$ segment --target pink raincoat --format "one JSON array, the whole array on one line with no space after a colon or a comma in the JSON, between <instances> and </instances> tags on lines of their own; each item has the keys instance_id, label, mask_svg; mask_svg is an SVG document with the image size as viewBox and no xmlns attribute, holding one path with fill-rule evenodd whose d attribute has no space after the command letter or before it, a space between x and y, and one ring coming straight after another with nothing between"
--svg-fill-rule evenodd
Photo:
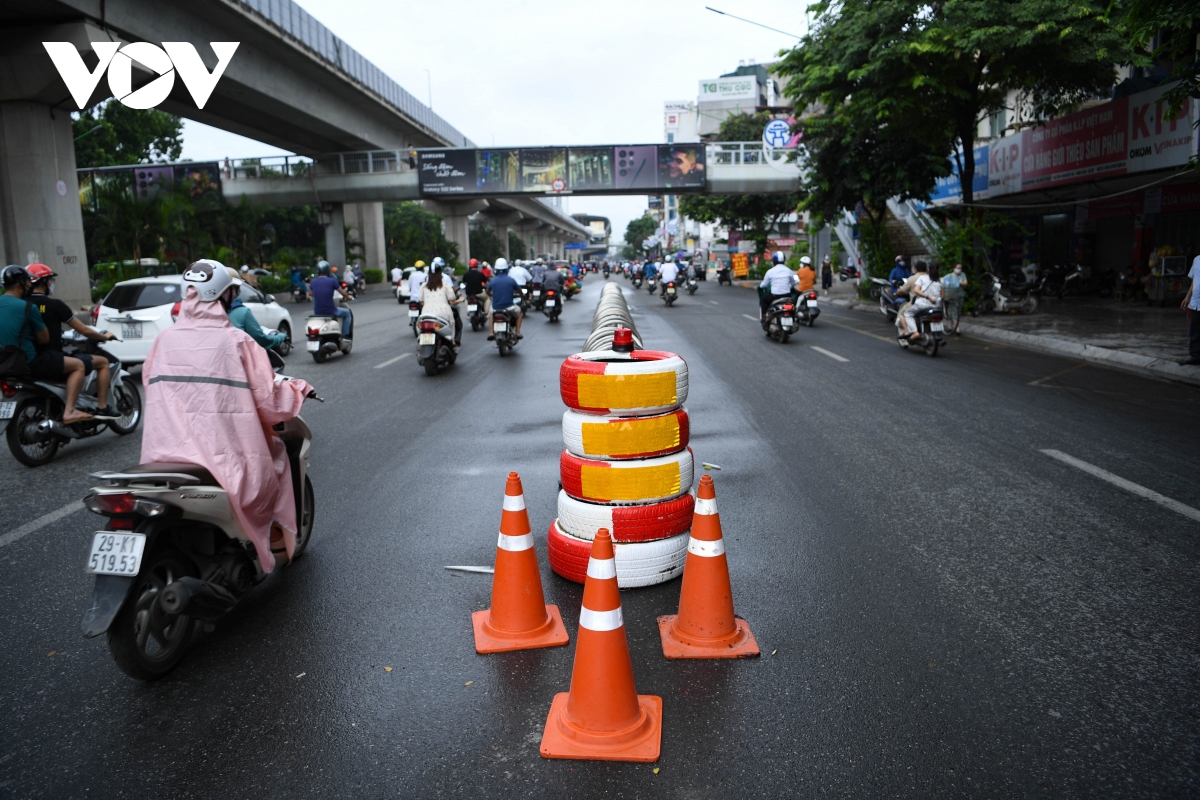
<instances>
[{"instance_id":1,"label":"pink raincoat","mask_svg":"<svg viewBox=\"0 0 1200 800\"><path fill-rule=\"evenodd\" d=\"M249 335L233 327L219 302L201 302L194 288L188 287L177 322L158 335L144 364L142 375L146 396L141 462L180 462L197 464L209 470L228 494L235 513L255 547L264 572L271 572L275 564L269 541L273 522L281 526L289 559L295 547L296 517L290 469L284 444L270 428L275 424L296 417L311 386L301 380L277 382L266 352Z\"/></svg>"}]
</instances>

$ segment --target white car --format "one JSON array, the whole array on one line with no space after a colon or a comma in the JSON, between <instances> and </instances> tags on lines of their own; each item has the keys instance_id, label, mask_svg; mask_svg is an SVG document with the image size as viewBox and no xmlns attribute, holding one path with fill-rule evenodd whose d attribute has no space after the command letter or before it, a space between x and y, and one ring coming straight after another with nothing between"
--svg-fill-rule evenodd
<instances>
[{"instance_id":1,"label":"white car","mask_svg":"<svg viewBox=\"0 0 1200 800\"><path fill-rule=\"evenodd\" d=\"M181 298L181 277L176 275L135 279L117 283L101 302L94 325L101 330L108 330L117 334L120 340L107 343L104 347L128 366L144 362L158 333L174 324ZM276 330L287 333L289 344L292 340L292 322L289 312L275 300L274 296L266 295L248 284L242 286L240 298L264 330Z\"/></svg>"}]
</instances>

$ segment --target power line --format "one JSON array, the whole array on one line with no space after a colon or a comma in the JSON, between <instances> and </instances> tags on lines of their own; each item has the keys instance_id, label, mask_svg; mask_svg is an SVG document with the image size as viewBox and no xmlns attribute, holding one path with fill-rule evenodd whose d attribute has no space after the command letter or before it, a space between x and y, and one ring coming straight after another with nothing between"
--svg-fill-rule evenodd
<instances>
[{"instance_id":1,"label":"power line","mask_svg":"<svg viewBox=\"0 0 1200 800\"><path fill-rule=\"evenodd\" d=\"M747 23L753 25L797 39L801 39L803 37L744 18L706 6L706 10L736 19Z\"/></svg>"}]
</instances>

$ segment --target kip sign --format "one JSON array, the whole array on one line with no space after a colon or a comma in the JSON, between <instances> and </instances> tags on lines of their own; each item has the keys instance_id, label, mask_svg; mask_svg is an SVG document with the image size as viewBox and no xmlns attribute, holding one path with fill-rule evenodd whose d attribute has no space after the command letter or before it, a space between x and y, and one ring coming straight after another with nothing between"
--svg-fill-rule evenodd
<instances>
[{"instance_id":1,"label":"kip sign","mask_svg":"<svg viewBox=\"0 0 1200 800\"><path fill-rule=\"evenodd\" d=\"M109 89L117 100L128 107L136 109L151 109L162 103L172 91L177 73L199 109L203 109L238 47L239 42L211 42L210 46L217 57L217 64L211 72L206 68L194 45L186 42L163 42L161 47L147 42L134 42L123 45L119 42L92 42L91 46L98 59L96 68L90 71L80 53L71 42L42 42L79 109L85 108L106 70ZM135 62L158 76L135 90L132 85L133 66Z\"/></svg>"}]
</instances>

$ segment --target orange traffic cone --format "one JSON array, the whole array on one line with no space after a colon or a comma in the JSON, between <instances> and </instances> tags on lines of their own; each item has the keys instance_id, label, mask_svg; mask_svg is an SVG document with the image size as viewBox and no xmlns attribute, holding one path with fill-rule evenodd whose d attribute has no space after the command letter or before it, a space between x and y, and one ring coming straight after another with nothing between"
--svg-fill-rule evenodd
<instances>
[{"instance_id":1,"label":"orange traffic cone","mask_svg":"<svg viewBox=\"0 0 1200 800\"><path fill-rule=\"evenodd\" d=\"M472 616L476 652L483 654L564 645L570 641L557 606L545 604L540 575L520 479L516 472L510 472L507 480L496 556L490 609L476 612Z\"/></svg>"},{"instance_id":2,"label":"orange traffic cone","mask_svg":"<svg viewBox=\"0 0 1200 800\"><path fill-rule=\"evenodd\" d=\"M698 489L690 538L682 582L679 614L658 617L664 655L669 659L706 658L732 658L758 656L760 651L747 622L734 616L731 586L712 478L706 474L701 479Z\"/></svg>"},{"instance_id":3,"label":"orange traffic cone","mask_svg":"<svg viewBox=\"0 0 1200 800\"><path fill-rule=\"evenodd\" d=\"M662 703L661 697L637 695L620 603L612 541L608 529L600 528L593 542L584 589L572 679L569 693L559 693L554 698L541 741L540 754L547 758L652 762L659 759L661 745Z\"/></svg>"}]
</instances>

